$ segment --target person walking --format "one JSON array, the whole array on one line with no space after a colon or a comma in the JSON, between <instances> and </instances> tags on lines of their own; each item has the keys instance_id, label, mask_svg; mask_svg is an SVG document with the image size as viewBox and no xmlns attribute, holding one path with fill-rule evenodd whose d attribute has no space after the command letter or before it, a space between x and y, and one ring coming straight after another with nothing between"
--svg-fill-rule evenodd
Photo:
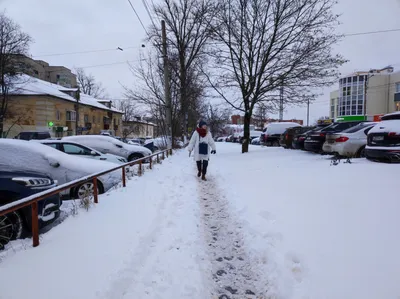
<instances>
[{"instance_id":1,"label":"person walking","mask_svg":"<svg viewBox=\"0 0 400 299\"><path fill-rule=\"evenodd\" d=\"M197 128L193 134L189 143L188 148L190 154L194 149L194 158L196 162L197 166L198 172L197 176L202 178L202 180L206 181L206 176L209 160L209 153L216 154L216 146L211 133L208 129L206 122L200 121ZM211 152L209 151L211 146Z\"/></svg>"}]
</instances>

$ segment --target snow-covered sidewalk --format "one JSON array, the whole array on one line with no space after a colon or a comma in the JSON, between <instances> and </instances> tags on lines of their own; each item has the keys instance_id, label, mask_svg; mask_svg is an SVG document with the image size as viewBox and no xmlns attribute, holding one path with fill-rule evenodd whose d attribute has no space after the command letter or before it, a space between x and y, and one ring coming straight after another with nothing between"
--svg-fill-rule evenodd
<instances>
[{"instance_id":1,"label":"snow-covered sidewalk","mask_svg":"<svg viewBox=\"0 0 400 299\"><path fill-rule=\"evenodd\" d=\"M100 197L98 205L87 212L81 211L77 217L69 217L61 224L41 236L41 246L8 254L0 263L0 299L21 299L31 297L46 299L106 299L207 298L342 299L356 299L397 298L400 294L400 243L398 236L400 203L396 191L398 181L399 165L390 165L370 162L363 159L354 159L352 164L331 165L327 157L304 152L274 148L251 147L249 154L240 154L240 144L217 143L217 153L210 162L208 182L202 182L196 176L195 164L185 151L179 152L139 178L129 181L127 189L121 188Z\"/></svg>"},{"instance_id":2,"label":"snow-covered sidewalk","mask_svg":"<svg viewBox=\"0 0 400 299\"><path fill-rule=\"evenodd\" d=\"M157 165L154 170L145 172L143 176L128 182L127 188L121 188L99 198L99 204L87 212L81 211L77 217L70 217L47 233L41 236L41 245L36 248L30 248L8 255L0 264L0 299L40 298L42 299L141 298L205 298L204 293L208 288L207 258L200 232L200 220L197 189L197 178L193 178L193 162L187 158L187 153L182 152L164 161L162 165Z\"/></svg>"}]
</instances>

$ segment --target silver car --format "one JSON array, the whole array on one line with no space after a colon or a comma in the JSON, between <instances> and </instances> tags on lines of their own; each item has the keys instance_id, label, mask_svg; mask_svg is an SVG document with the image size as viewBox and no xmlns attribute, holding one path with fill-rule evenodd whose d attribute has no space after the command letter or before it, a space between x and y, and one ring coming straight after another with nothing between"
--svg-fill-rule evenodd
<instances>
[{"instance_id":1,"label":"silver car","mask_svg":"<svg viewBox=\"0 0 400 299\"><path fill-rule=\"evenodd\" d=\"M71 141L55 140L31 140L34 142L38 142L47 145L63 152L70 155L74 155L80 157L110 162L118 164L123 164L129 162L124 158L116 155L110 154L104 154L92 148Z\"/></svg>"},{"instance_id":2,"label":"silver car","mask_svg":"<svg viewBox=\"0 0 400 299\"><path fill-rule=\"evenodd\" d=\"M368 132L378 123L374 122L362 122L362 123L347 129L339 133L327 134L325 143L323 145L323 151L327 153L337 154L337 155L345 157L365 157L365 149L367 142L367 138Z\"/></svg>"},{"instance_id":3,"label":"silver car","mask_svg":"<svg viewBox=\"0 0 400 299\"><path fill-rule=\"evenodd\" d=\"M112 137L99 135L81 135L79 136L71 136L62 138L63 141L72 141L92 148L105 154L112 154L126 158L128 161L132 161L149 156L153 153L150 150L142 146L132 145L124 143Z\"/></svg>"},{"instance_id":4,"label":"silver car","mask_svg":"<svg viewBox=\"0 0 400 299\"><path fill-rule=\"evenodd\" d=\"M35 142L21 140L5 139L0 139L0 169L8 169L18 171L35 171L39 170L54 179L58 181L59 185L91 175L95 173L105 171L116 167L116 164L104 161L89 160L89 159L71 156L46 145ZM119 183L122 179L122 171L117 170L99 177L98 178L98 191L100 194L106 192ZM60 193L61 195L73 198L83 198L88 191L92 191L94 186L92 182L87 182Z\"/></svg>"}]
</instances>

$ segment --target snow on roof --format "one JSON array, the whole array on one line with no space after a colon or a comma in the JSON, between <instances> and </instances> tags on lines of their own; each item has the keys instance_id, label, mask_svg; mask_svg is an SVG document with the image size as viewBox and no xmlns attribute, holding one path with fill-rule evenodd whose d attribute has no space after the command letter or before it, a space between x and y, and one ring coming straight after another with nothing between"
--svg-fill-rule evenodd
<instances>
[{"instance_id":1,"label":"snow on roof","mask_svg":"<svg viewBox=\"0 0 400 299\"><path fill-rule=\"evenodd\" d=\"M89 95L88 95L81 93L80 96L80 102L84 104L100 108L101 109L106 109L115 112L119 113L123 113L123 112L113 107L109 108L106 106L102 104L95 98Z\"/></svg>"},{"instance_id":2,"label":"snow on roof","mask_svg":"<svg viewBox=\"0 0 400 299\"><path fill-rule=\"evenodd\" d=\"M66 100L72 102L76 102L75 98L63 92L64 91L77 91L73 88L66 88L62 86L45 81L24 74L16 77L13 82L13 87L10 92L10 94L15 95L48 95ZM81 93L80 96L80 103L101 109L119 113L124 113L116 108L110 108L100 103L94 98L88 95Z\"/></svg>"}]
</instances>

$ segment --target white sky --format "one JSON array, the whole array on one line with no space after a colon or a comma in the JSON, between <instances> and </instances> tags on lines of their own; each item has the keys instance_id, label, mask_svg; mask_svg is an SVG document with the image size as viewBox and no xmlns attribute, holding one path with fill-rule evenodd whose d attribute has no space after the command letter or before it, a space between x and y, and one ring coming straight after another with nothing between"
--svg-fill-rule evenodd
<instances>
[{"instance_id":1,"label":"white sky","mask_svg":"<svg viewBox=\"0 0 400 299\"><path fill-rule=\"evenodd\" d=\"M0 9L5 10L7 15L21 25L22 29L33 37L34 41L31 47L32 58L45 60L52 65L62 65L72 69L76 67L87 67L86 71L94 75L98 81L102 82L111 98L121 98L123 94L122 84L132 87L135 83L135 79L129 71L126 61L139 61L139 51L147 51L141 47L145 33L129 4L127 0L70 0L66 2L51 0L0 0ZM359 70L384 67L390 64L397 70L400 66L400 57L396 44L400 36L400 32L395 32L346 37L337 47L338 51L351 61L340 70L344 74ZM337 13L342 14L341 18L342 24L339 29L342 33L355 33L400 28L400 0L338 0ZM329 91L337 88L335 86L320 92L325 92L310 108L310 121L329 114ZM284 115L284 119L293 118L306 120L306 107L287 107ZM146 27L151 23L141 0L131 0ZM115 49L119 47L124 48L123 52L115 50L92 53L69 55L43 56L50 54L58 54L91 50ZM119 63L119 64L104 66L104 64Z\"/></svg>"}]
</instances>

